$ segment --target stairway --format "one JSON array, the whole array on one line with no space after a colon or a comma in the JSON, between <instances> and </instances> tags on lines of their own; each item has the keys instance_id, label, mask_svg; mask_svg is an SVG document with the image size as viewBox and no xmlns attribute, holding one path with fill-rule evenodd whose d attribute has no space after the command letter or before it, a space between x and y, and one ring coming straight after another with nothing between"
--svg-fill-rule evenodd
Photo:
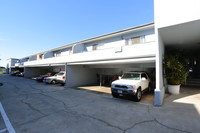
<instances>
[{"instance_id":1,"label":"stairway","mask_svg":"<svg viewBox=\"0 0 200 133\"><path fill-rule=\"evenodd\" d=\"M187 79L187 80L185 84L185 85L190 86L200 86L200 79L195 79L191 78L193 79Z\"/></svg>"}]
</instances>

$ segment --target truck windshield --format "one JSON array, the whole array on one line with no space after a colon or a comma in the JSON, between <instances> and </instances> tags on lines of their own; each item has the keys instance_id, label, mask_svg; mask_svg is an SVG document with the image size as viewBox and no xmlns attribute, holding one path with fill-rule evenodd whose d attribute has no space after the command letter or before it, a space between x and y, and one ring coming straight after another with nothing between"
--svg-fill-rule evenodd
<instances>
[{"instance_id":1,"label":"truck windshield","mask_svg":"<svg viewBox=\"0 0 200 133\"><path fill-rule=\"evenodd\" d=\"M140 80L140 74L138 73L125 73L122 77L122 79L127 79L136 80Z\"/></svg>"}]
</instances>

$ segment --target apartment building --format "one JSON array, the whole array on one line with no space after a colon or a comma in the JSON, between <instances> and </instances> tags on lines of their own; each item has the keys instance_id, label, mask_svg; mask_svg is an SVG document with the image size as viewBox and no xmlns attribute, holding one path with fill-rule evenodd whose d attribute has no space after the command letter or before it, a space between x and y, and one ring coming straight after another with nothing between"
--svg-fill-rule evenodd
<instances>
[{"instance_id":1,"label":"apartment building","mask_svg":"<svg viewBox=\"0 0 200 133\"><path fill-rule=\"evenodd\" d=\"M164 80L163 61L166 50L172 48L181 50L190 55L191 66L194 72L198 75L200 68L200 57L199 53L200 45L200 9L198 6L200 3L198 0L184 0L186 1L178 0L175 1L171 0L163 0L165 1L154 0L154 9L155 23L151 23L138 26L107 34L95 37L70 44L57 48L49 50L33 55L28 56L20 59L14 65L8 65L8 68L16 69L19 67L24 69L25 77L33 77L51 71L55 72L66 71L67 73L66 87L71 87L96 83L98 83L99 75L120 75L127 71L148 71L152 77L155 77L156 84L154 94L154 105L159 106L163 104L164 95L166 86Z\"/></svg>"}]
</instances>

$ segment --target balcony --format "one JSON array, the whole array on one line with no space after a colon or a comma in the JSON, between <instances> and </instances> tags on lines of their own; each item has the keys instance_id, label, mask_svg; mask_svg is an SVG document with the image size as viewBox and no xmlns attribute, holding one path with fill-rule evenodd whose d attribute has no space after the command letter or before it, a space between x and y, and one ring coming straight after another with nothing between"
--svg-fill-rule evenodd
<instances>
[{"instance_id":1,"label":"balcony","mask_svg":"<svg viewBox=\"0 0 200 133\"><path fill-rule=\"evenodd\" d=\"M102 50L98 50L87 52L74 54L69 57L71 58L68 58L67 62L71 63L76 62L95 61L109 60L122 59L133 58L150 57L155 57L156 53L156 43L154 42L147 42L149 43L133 44L135 45L120 46L112 48L110 48Z\"/></svg>"},{"instance_id":2,"label":"balcony","mask_svg":"<svg viewBox=\"0 0 200 133\"><path fill-rule=\"evenodd\" d=\"M54 64L61 64L63 65L65 63L73 63L89 61L98 61L107 60L124 59L128 59L146 57L155 57L156 53L156 43L154 42L149 42L147 43L137 44L125 46L120 46L112 48L110 48L102 50L98 50L87 52L80 53L63 56L58 57L54 57L41 60L38 60L26 62L23 64L26 66L42 66L42 65L46 66Z\"/></svg>"}]
</instances>

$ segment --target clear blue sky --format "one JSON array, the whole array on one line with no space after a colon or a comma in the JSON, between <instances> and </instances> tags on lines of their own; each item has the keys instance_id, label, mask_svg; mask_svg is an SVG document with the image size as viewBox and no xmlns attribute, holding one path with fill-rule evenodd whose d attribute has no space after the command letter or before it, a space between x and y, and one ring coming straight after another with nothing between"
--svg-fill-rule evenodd
<instances>
[{"instance_id":1,"label":"clear blue sky","mask_svg":"<svg viewBox=\"0 0 200 133\"><path fill-rule=\"evenodd\" d=\"M0 58L2 59L0 62L0 66L5 66L6 59L11 58L20 58L44 51L61 46L85 39L112 32L135 26L140 25L154 21L153 6L153 0L0 0Z\"/></svg>"}]
</instances>

